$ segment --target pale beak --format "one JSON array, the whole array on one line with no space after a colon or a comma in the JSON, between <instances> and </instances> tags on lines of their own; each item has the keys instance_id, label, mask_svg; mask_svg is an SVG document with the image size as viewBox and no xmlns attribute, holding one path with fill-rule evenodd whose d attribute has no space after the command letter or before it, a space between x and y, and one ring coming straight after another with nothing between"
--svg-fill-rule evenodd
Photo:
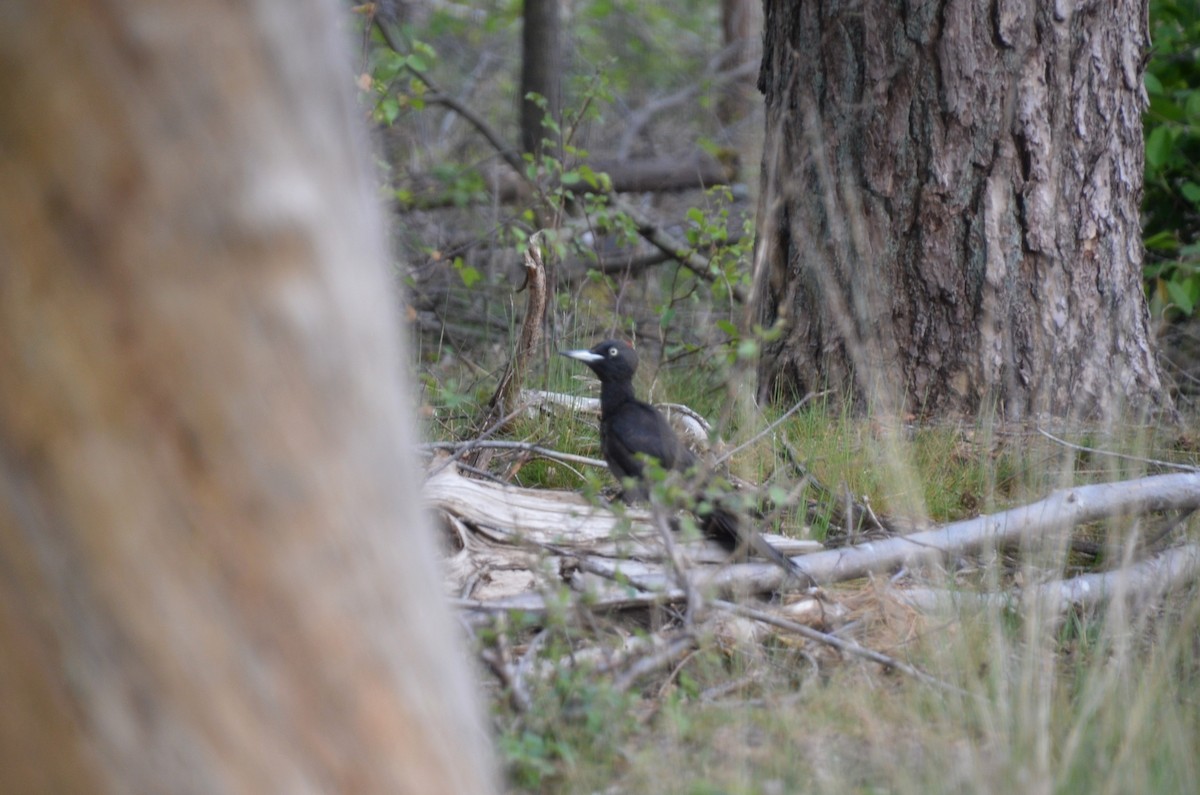
<instances>
[{"instance_id":1,"label":"pale beak","mask_svg":"<svg viewBox=\"0 0 1200 795\"><path fill-rule=\"evenodd\" d=\"M560 351L560 355L579 360L588 363L600 361L605 358L601 355L597 354L587 349L579 349L581 350Z\"/></svg>"}]
</instances>

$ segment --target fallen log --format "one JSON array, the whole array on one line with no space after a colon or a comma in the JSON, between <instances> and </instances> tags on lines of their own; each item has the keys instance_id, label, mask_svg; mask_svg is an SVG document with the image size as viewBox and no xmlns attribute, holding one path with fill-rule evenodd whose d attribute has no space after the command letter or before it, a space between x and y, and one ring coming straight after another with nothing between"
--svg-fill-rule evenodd
<instances>
[{"instance_id":1,"label":"fallen log","mask_svg":"<svg viewBox=\"0 0 1200 795\"><path fill-rule=\"evenodd\" d=\"M455 466L445 466L426 479L423 489L423 499L440 513L454 550L446 559L448 586L461 597L481 602L513 597L512 608L527 609L527 595L536 594L548 576L566 582L578 590L590 589L599 598L609 598L607 591L613 580L636 579L644 592L665 590L667 581L663 571L664 551L650 511L635 506L595 504L576 492L515 487L464 477ZM699 539L680 544L688 563L695 568L716 568L728 561L728 552L716 542ZM764 533L765 539L790 556L821 549L820 543ZM605 581L602 586L586 577L587 569ZM544 563L547 553L558 558L557 563Z\"/></svg>"},{"instance_id":2,"label":"fallen log","mask_svg":"<svg viewBox=\"0 0 1200 795\"><path fill-rule=\"evenodd\" d=\"M817 583L837 582L922 563L937 563L952 555L968 554L1039 538L1050 532L1067 530L1078 525L1120 515L1131 515L1168 510L1194 510L1200 507L1200 473L1180 473L1153 476L1127 481L1079 486L1059 491L1038 502L999 513L948 524L940 528L806 556L797 562L802 571Z\"/></svg>"},{"instance_id":3,"label":"fallen log","mask_svg":"<svg viewBox=\"0 0 1200 795\"><path fill-rule=\"evenodd\" d=\"M1194 581L1200 573L1200 544L1187 544L1111 571L1086 574L1027 587L1014 592L986 593L929 588L912 588L894 589L893 594L905 603L927 612L973 606L1022 608L1037 605L1052 613L1060 613L1071 608L1089 608L1120 599L1133 603L1147 604Z\"/></svg>"},{"instance_id":4,"label":"fallen log","mask_svg":"<svg viewBox=\"0 0 1200 795\"><path fill-rule=\"evenodd\" d=\"M790 555L809 551L793 558L808 580L789 583L780 568L766 562L695 566L689 573L691 586L706 594L737 595L770 593L809 584L827 584L923 564L937 564L951 557L1036 539L1105 518L1171 510L1187 511L1200 507L1200 474L1185 473L1153 476L1131 481L1082 486L1059 491L1036 503L918 533L833 550L811 551L815 544L775 535L767 538ZM425 493L431 502L473 526L493 528L492 545L503 546L505 539L521 540L540 549L572 556L569 564L561 561L555 576L588 595L589 605L612 609L683 600L684 592L662 568L662 554L653 537L649 513L635 508L624 509L628 530L616 532L621 520L606 509L590 504L576 493L503 487L465 478L450 468L427 483ZM545 607L532 579L527 587L460 602L461 607L482 611L513 609L539 612ZM1087 593L1112 594L1121 570L1066 580L1059 586L1063 603L1084 603ZM1196 575L1198 563L1181 551L1147 575L1125 573L1136 582L1157 578L1174 583ZM693 565L721 560L722 549L699 542L685 545Z\"/></svg>"}]
</instances>

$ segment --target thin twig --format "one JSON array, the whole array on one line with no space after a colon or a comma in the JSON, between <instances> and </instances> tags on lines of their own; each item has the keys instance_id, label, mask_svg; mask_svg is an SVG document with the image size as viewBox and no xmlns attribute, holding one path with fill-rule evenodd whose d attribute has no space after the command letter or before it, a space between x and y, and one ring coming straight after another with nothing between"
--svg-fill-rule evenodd
<instances>
[{"instance_id":1,"label":"thin twig","mask_svg":"<svg viewBox=\"0 0 1200 795\"><path fill-rule=\"evenodd\" d=\"M460 470L470 473L478 477L500 485L510 485L504 479L499 477L484 469L470 465L462 461L458 461L457 465Z\"/></svg>"},{"instance_id":2,"label":"thin twig","mask_svg":"<svg viewBox=\"0 0 1200 795\"><path fill-rule=\"evenodd\" d=\"M802 407L815 398L830 394L831 390L825 390L820 392L806 394L800 401L795 404L779 417L749 439L719 456L713 463L717 464L722 463L755 443L763 438L784 422Z\"/></svg>"},{"instance_id":3,"label":"thin twig","mask_svg":"<svg viewBox=\"0 0 1200 795\"><path fill-rule=\"evenodd\" d=\"M588 466L607 468L606 461L558 451L528 442L480 439L455 442L431 442L418 445L419 449L425 452L440 450L454 451L486 448L519 450L566 463L573 463Z\"/></svg>"},{"instance_id":4,"label":"thin twig","mask_svg":"<svg viewBox=\"0 0 1200 795\"><path fill-rule=\"evenodd\" d=\"M1039 426L1037 430L1041 435L1062 446L1082 452L1112 457L1130 461L1190 472L1200 472L1199 467L1130 455L1117 452L1094 448L1069 442L1050 433Z\"/></svg>"},{"instance_id":5,"label":"thin twig","mask_svg":"<svg viewBox=\"0 0 1200 795\"><path fill-rule=\"evenodd\" d=\"M665 510L661 505L652 504L652 513L655 527L658 531L677 584L685 595L685 627L691 628L695 617L702 607L702 602L688 575L688 570L678 552Z\"/></svg>"},{"instance_id":6,"label":"thin twig","mask_svg":"<svg viewBox=\"0 0 1200 795\"><path fill-rule=\"evenodd\" d=\"M518 714L526 712L532 703L520 672L513 668L507 640L508 622L506 614L500 614L496 620L496 646L494 650L485 649L480 652L480 657L489 667L508 691L510 703Z\"/></svg>"},{"instance_id":7,"label":"thin twig","mask_svg":"<svg viewBox=\"0 0 1200 795\"><path fill-rule=\"evenodd\" d=\"M722 600L713 600L709 603L715 607L798 634L811 640L830 646L846 653L861 657L894 669L925 683L950 692L967 695L965 691L897 659L849 641L758 609Z\"/></svg>"},{"instance_id":8,"label":"thin twig","mask_svg":"<svg viewBox=\"0 0 1200 795\"><path fill-rule=\"evenodd\" d=\"M512 412L496 421L492 426L488 428L477 438L464 443L445 461L440 464L429 473L430 477L437 474L450 465L457 462L463 455L475 449L483 442L503 428L528 407L524 403L516 407Z\"/></svg>"},{"instance_id":9,"label":"thin twig","mask_svg":"<svg viewBox=\"0 0 1200 795\"><path fill-rule=\"evenodd\" d=\"M520 175L524 175L524 164L516 150L506 144L501 136L480 116L454 97L440 89L427 74L406 64L405 69L424 84L432 92L424 97L426 102L440 105L453 111L464 119L481 134L513 170ZM396 53L403 53L403 49L396 40L391 29L377 17L375 23L388 47Z\"/></svg>"},{"instance_id":10,"label":"thin twig","mask_svg":"<svg viewBox=\"0 0 1200 795\"><path fill-rule=\"evenodd\" d=\"M730 47L719 53L706 67L704 74L684 87L670 94L651 98L641 107L632 112L623 123L624 129L618 144L618 155L623 158L628 157L637 137L651 120L656 116L690 100L707 86L718 87L724 84L756 73L760 67L756 59L729 68L719 69L734 48Z\"/></svg>"},{"instance_id":11,"label":"thin twig","mask_svg":"<svg viewBox=\"0 0 1200 795\"><path fill-rule=\"evenodd\" d=\"M692 651L696 647L697 641L691 630L686 630L655 653L644 656L631 665L618 677L614 681L612 685L617 692L623 692L627 690L640 678L671 663Z\"/></svg>"},{"instance_id":12,"label":"thin twig","mask_svg":"<svg viewBox=\"0 0 1200 795\"><path fill-rule=\"evenodd\" d=\"M661 225L651 220L630 204L622 199L614 191L607 194L611 206L632 220L640 236L649 243L693 272L699 279L715 285L719 278L710 271L710 261L699 255L693 247L678 240L661 228ZM729 284L727 280L721 279L731 296L739 302L745 303L746 299L745 291L739 286Z\"/></svg>"}]
</instances>

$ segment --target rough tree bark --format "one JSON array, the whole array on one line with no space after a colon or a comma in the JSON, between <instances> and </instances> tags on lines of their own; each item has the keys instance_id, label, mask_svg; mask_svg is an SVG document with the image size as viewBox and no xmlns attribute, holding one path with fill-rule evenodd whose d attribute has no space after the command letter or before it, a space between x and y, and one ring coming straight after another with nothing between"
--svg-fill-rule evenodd
<instances>
[{"instance_id":1,"label":"rough tree bark","mask_svg":"<svg viewBox=\"0 0 1200 795\"><path fill-rule=\"evenodd\" d=\"M398 328L386 273L382 221L355 124L335 9L319 0L113 4L17 1L0 5L0 365L0 788L15 793L489 792L491 769L467 666L442 597L435 541L417 508L410 411L402 386Z\"/></svg>"},{"instance_id":2,"label":"rough tree bark","mask_svg":"<svg viewBox=\"0 0 1200 795\"><path fill-rule=\"evenodd\" d=\"M525 0L523 14L521 91L520 100L520 121L523 152L535 153L541 152L541 141L550 134L543 126L543 118L548 115L557 122L561 119L561 102L562 42L559 0ZM531 92L541 95L546 101L545 109L525 97Z\"/></svg>"},{"instance_id":3,"label":"rough tree bark","mask_svg":"<svg viewBox=\"0 0 1200 795\"><path fill-rule=\"evenodd\" d=\"M873 0L849 4L767 0L761 89L766 94L767 118L754 305L758 322L783 329L781 338L766 347L760 365L760 394L831 386L870 402L931 412L970 412L994 406L1010 418L1042 413L1083 416L1165 408L1141 285L1142 248L1138 213L1142 186L1142 58L1148 43L1145 0L1062 2L942 0L926 3Z\"/></svg>"}]
</instances>

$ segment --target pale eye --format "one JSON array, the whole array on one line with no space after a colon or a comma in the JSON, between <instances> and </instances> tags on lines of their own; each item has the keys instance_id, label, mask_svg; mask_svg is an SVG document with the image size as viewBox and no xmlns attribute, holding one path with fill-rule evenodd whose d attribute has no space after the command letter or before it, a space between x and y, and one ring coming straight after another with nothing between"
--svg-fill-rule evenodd
<instances>
[{"instance_id":1,"label":"pale eye","mask_svg":"<svg viewBox=\"0 0 1200 795\"><path fill-rule=\"evenodd\" d=\"M609 349L609 356L612 357L616 357L618 354L618 349L614 347L613 347Z\"/></svg>"}]
</instances>

